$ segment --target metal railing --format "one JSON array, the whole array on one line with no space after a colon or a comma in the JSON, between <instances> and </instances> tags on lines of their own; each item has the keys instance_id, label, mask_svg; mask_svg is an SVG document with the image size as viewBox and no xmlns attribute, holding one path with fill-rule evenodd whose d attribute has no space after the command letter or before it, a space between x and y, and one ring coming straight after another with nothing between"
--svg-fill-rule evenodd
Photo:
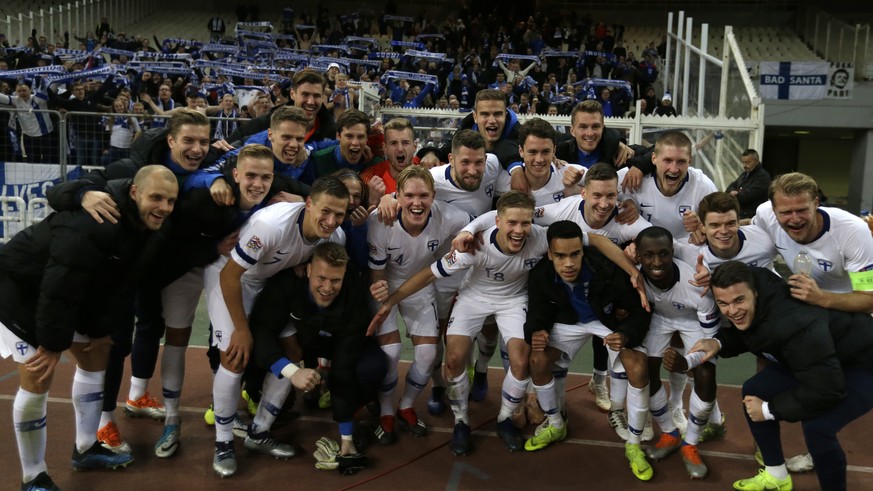
<instances>
[{"instance_id":1,"label":"metal railing","mask_svg":"<svg viewBox=\"0 0 873 491\"><path fill-rule=\"evenodd\" d=\"M22 11L16 14L8 14L0 18L0 32L6 33L11 45L24 46L33 29L37 29L38 35L46 35L52 44L55 40L52 36L66 32L83 36L96 27L100 19L105 16L116 31L141 20L157 10L159 2L146 2L130 0L77 0L72 2L55 2L47 7L41 7L37 10Z\"/></svg>"},{"instance_id":2,"label":"metal railing","mask_svg":"<svg viewBox=\"0 0 873 491\"><path fill-rule=\"evenodd\" d=\"M45 198L47 189L58 183L125 157L124 148L113 148L112 143L119 143L118 138L113 139L112 133L121 122L135 117L142 122L142 130L147 129L148 125L169 117L134 114L64 112L48 110L23 110L0 107L0 130L4 131L0 137L0 244L30 224L40 221L52 211ZM52 131L47 135L52 157L46 161L43 152L29 152L27 139L19 132L13 131L13 137L7 133L9 119L40 114L48 114L52 121ZM128 143L132 144L137 131L131 131ZM210 117L210 121L217 123L223 119Z\"/></svg>"},{"instance_id":3,"label":"metal railing","mask_svg":"<svg viewBox=\"0 0 873 491\"><path fill-rule=\"evenodd\" d=\"M828 61L837 62L852 63L855 68L855 79L860 80L864 79L869 80L873 79L873 41L871 37L869 24L861 24L851 25L829 14L810 3L799 9L797 20L797 31L801 38L819 55Z\"/></svg>"}]
</instances>

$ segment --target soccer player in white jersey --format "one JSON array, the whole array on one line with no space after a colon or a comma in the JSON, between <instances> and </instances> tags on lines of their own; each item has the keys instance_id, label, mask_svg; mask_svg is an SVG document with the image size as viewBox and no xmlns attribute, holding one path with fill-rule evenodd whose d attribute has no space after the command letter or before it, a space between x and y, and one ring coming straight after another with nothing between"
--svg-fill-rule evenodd
<instances>
[{"instance_id":1,"label":"soccer player in white jersey","mask_svg":"<svg viewBox=\"0 0 873 491\"><path fill-rule=\"evenodd\" d=\"M698 228L699 222L696 213L697 205L703 197L717 190L714 184L701 170L689 167L692 161L692 141L681 132L672 131L663 134L657 139L652 157L656 169L655 173L644 177L643 182L639 189L628 194L636 204L642 217L654 225L660 226L670 231L673 236L679 239L686 237Z\"/></svg>"},{"instance_id":2,"label":"soccer player in white jersey","mask_svg":"<svg viewBox=\"0 0 873 491\"><path fill-rule=\"evenodd\" d=\"M768 233L793 274L788 279L792 297L810 304L843 311L873 313L873 239L866 224L856 216L837 208L819 206L819 186L810 176L797 172L780 175L770 184L769 201L759 205L752 223ZM787 467L793 471L813 470L812 458L806 454L792 457L786 460ZM803 250L813 263L809 274L795 270L795 259Z\"/></svg>"},{"instance_id":3,"label":"soccer player in white jersey","mask_svg":"<svg viewBox=\"0 0 873 491\"><path fill-rule=\"evenodd\" d=\"M507 347L509 364L502 390L503 396L498 421L498 434L511 451L519 449L523 443L509 418L520 402L529 381L527 375L527 361L530 347L518 335L517 312L526 302L526 283L517 291L518 285L541 257L536 255L535 251L546 251L548 247L544 228L529 224L525 211L530 203L530 221L533 214L533 202L531 197L516 191L511 191L498 199L496 219L489 213L478 218L465 227L452 244L460 253L453 251L445 256L428 270L423 270L402 287L398 298L417 290L437 277L447 277L456 272L472 268L460 290L447 333L447 352L446 375L449 380L449 396L455 416L455 426L451 451L457 455L468 453L470 448L466 401L469 390L469 381L458 362L469 350L471 337L476 335L487 315L494 315ZM637 274L618 248L607 237L586 235L586 239L632 276ZM484 229L486 244L477 256L472 249L475 233ZM495 221L497 226L487 226L490 221Z\"/></svg>"},{"instance_id":4,"label":"soccer player in white jersey","mask_svg":"<svg viewBox=\"0 0 873 491\"><path fill-rule=\"evenodd\" d=\"M214 470L222 477L234 475L237 467L233 442L232 424L236 413L242 375L248 361L252 346L252 339L247 317L256 296L266 279L282 270L308 261L315 246L325 241L344 244L345 238L340 226L347 211L349 197L347 187L337 178L328 177L316 180L305 203L276 203L255 213L240 231L239 241L228 258L221 258L207 268L204 277L207 294L207 308L213 327L213 343L221 352L221 364L216 373L213 388L216 435L216 448L213 463ZM282 407L278 393L287 396L291 388L290 381L268 373L261 400L244 446L285 459L295 454L289 444L279 444L270 436L269 426L276 417L267 410Z\"/></svg>"},{"instance_id":5,"label":"soccer player in white jersey","mask_svg":"<svg viewBox=\"0 0 873 491\"><path fill-rule=\"evenodd\" d=\"M421 166L409 166L399 174L397 182L397 197L401 210L395 227L382 224L374 212L368 219L368 237L371 292L376 301L382 302L406 280L434 262L443 246L450 243L456 232L470 222L470 215L451 205L435 200L434 180L430 172ZM417 436L423 436L427 431L425 424L417 417L413 404L429 380L436 356L439 332L435 287L429 286L394 306L385 322L376 334L376 338L389 361L389 368L379 394L380 410L380 424L375 431L379 444L390 444L396 441L394 395L398 380L397 367L402 347L398 324L398 313L402 316L414 348L414 360L407 373L405 386L398 410L399 422Z\"/></svg>"},{"instance_id":6,"label":"soccer player in white jersey","mask_svg":"<svg viewBox=\"0 0 873 491\"><path fill-rule=\"evenodd\" d=\"M524 339L523 327L525 318L527 274L542 258L547 249L545 230L532 224L534 202L530 196L511 190L498 200L496 225L486 230L487 244L478 254L450 252L428 268L422 270L402 285L386 299L371 324L371 330L382 323L395 304L441 277L448 277L470 271L460 291L447 328L445 374L448 381L448 394L455 417L455 426L450 450L456 455L465 455L471 451L467 401L470 383L465 368L472 342L480 330L486 317L494 315L509 352L510 366L503 383L501 408L498 417L498 434L511 451L521 450L523 442L510 417L523 398L529 381L528 360L530 349Z\"/></svg>"},{"instance_id":7,"label":"soccer player in white jersey","mask_svg":"<svg viewBox=\"0 0 873 491\"><path fill-rule=\"evenodd\" d=\"M873 242L869 228L856 216L837 208L819 206L818 186L813 179L803 173L789 173L776 178L769 189L770 201L759 206L753 223L766 231L774 241L776 248L794 274L788 280L793 297L814 305L850 312L873 312ZM794 260L801 251L805 251L812 261L812 268L808 276L794 270Z\"/></svg>"},{"instance_id":8,"label":"soccer player in white jersey","mask_svg":"<svg viewBox=\"0 0 873 491\"><path fill-rule=\"evenodd\" d=\"M740 226L740 206L736 197L724 192L716 192L703 197L698 206L698 215L701 221L701 231L705 238L705 243L700 245L692 245L685 241L677 241L675 255L679 259L690 264L697 260L698 254L702 255L704 264L711 270L728 260L738 260L748 265L772 269L773 257L778 253L770 236L760 228L752 225Z\"/></svg>"},{"instance_id":9,"label":"soccer player in white jersey","mask_svg":"<svg viewBox=\"0 0 873 491\"><path fill-rule=\"evenodd\" d=\"M640 212L641 216L652 224L667 229L676 239L684 239L699 228L699 220L696 212L697 206L703 197L717 190L714 184L701 170L690 167L692 160L692 142L685 134L675 131L663 133L656 141L652 159L655 166L655 173L644 177L643 182L639 189L630 194ZM685 374L679 373L670 373L670 399L671 413L678 426L683 427L687 424L683 409L682 395L687 381Z\"/></svg>"},{"instance_id":10,"label":"soccer player in white jersey","mask_svg":"<svg viewBox=\"0 0 873 491\"><path fill-rule=\"evenodd\" d=\"M724 192L715 192L704 197L699 203L698 214L702 223L701 230L706 240L704 244L693 245L684 240L675 241L674 257L690 264L702 256L705 267L712 269L730 260L738 260L750 266L766 267L772 269L773 258L777 251L768 234L756 226L750 225L740 226L740 205L736 197ZM716 400L709 419L700 436L700 442L724 437L726 433L724 417Z\"/></svg>"},{"instance_id":11,"label":"soccer player in white jersey","mask_svg":"<svg viewBox=\"0 0 873 491\"><path fill-rule=\"evenodd\" d=\"M185 371L185 357L199 300L204 289L204 267L201 262L164 287L160 292L163 320L166 326L166 337L161 359L162 392L166 411L164 431L155 446L155 455L165 459L175 454L180 443L181 428L180 403ZM269 148L255 143L242 148L231 174L239 197L235 204L237 213L222 213L228 229L237 226L260 208L273 180L273 156ZM178 216L180 222L197 220L210 215L218 215L221 211L210 197L206 189L187 194L186 206ZM216 240L219 251L226 252L235 242L236 235L232 233L221 241L221 235ZM194 245L177 240L177 244L181 243L194 249ZM216 248L212 242L199 246Z\"/></svg>"},{"instance_id":12,"label":"soccer player in white jersey","mask_svg":"<svg viewBox=\"0 0 873 491\"><path fill-rule=\"evenodd\" d=\"M583 187L580 196L567 197L560 202L538 207L535 211L535 223L545 226L559 220L569 220L578 224L584 231L606 236L616 244L623 244L634 240L637 234L652 225L641 217L632 223L620 224L615 219L618 214L617 202L619 194L618 187L619 178L614 166L604 163L597 163L585 172L583 179Z\"/></svg>"},{"instance_id":13,"label":"soccer player in white jersey","mask_svg":"<svg viewBox=\"0 0 873 491\"><path fill-rule=\"evenodd\" d=\"M519 130L519 153L522 160L523 171L537 206L541 206L561 201L564 197L574 194L578 194L578 187L574 185L567 187L564 183L564 175L567 169L575 169L580 173L585 173L585 167L574 164L568 164L557 168L554 162L556 133L551 124L539 118L534 118L522 124ZM497 181L497 194L500 195L511 190L511 178L509 172L501 172Z\"/></svg>"},{"instance_id":14,"label":"soccer player in white jersey","mask_svg":"<svg viewBox=\"0 0 873 491\"><path fill-rule=\"evenodd\" d=\"M566 438L567 427L558 402L557 386L553 373L560 358L573 358L585 343L594 336L602 338L608 346L609 362L614 366L618 363L627 364L631 385L628 408L630 427L625 453L635 477L644 481L650 480L654 472L639 444L649 405L649 381L646 351L640 345L648 328L650 317L632 291L628 276L590 248L583 248L583 233L579 225L563 219L549 226L547 236L549 244L548 261L542 262L531 272L528 285L529 300L525 326L525 336L531 346L530 371L540 403L548 416L547 421L525 445L525 450L534 451Z\"/></svg>"},{"instance_id":15,"label":"soccer player in white jersey","mask_svg":"<svg viewBox=\"0 0 873 491\"><path fill-rule=\"evenodd\" d=\"M690 420L683 439L674 423L668 408L666 391L660 381L660 366L673 334L678 332L685 346L692 346L701 338L710 338L717 332L719 325L719 313L710 294L703 295L703 288L691 285L688 280L694 276L694 268L680 261L675 261L673 255L673 238L667 230L661 227L653 226L640 233L636 240L636 253L645 281L646 290L653 313L649 330L643 343L649 355L650 394L650 408L654 419L663 432L659 440L654 446L646 449L648 457L657 462L680 449L686 469L692 478L704 478L708 470L698 454L697 445L701 430L708 420L716 395L715 366L711 361L701 364L688 357L688 368L694 370L695 386L690 399Z\"/></svg>"},{"instance_id":16,"label":"soccer player in white jersey","mask_svg":"<svg viewBox=\"0 0 873 491\"><path fill-rule=\"evenodd\" d=\"M437 200L454 205L472 216L478 216L490 210L494 201L496 184L499 173L504 172L495 155L486 153L486 141L480 132L472 130L458 130L453 136L448 165L434 167L430 171L433 176ZM440 331L444 332L451 308L452 301L463 278L461 274L450 278L442 279L436 283L437 295L437 307L440 324ZM428 405L429 413L436 415L445 411L445 389L446 383L442 376L441 366L444 344L440 341L437 345L436 361L432 375L433 379L432 395ZM398 201L392 195L385 195L380 202L379 215L383 222L393 223L398 213ZM497 341L481 335L478 341L481 352L489 350L492 355ZM439 253L446 253L449 249L443 249ZM483 389L487 393L487 382ZM484 377L480 377L484 381L488 380Z\"/></svg>"},{"instance_id":17,"label":"soccer player in white jersey","mask_svg":"<svg viewBox=\"0 0 873 491\"><path fill-rule=\"evenodd\" d=\"M537 208L535 212L535 223L542 225L548 225L559 220L569 220L578 224L583 231L606 236L613 242L618 245L633 241L639 233L652 225L641 217L630 223L619 223L616 218L619 214L617 206L619 177L613 165L601 162L593 165L584 173L581 197L574 196L568 197L559 202ZM594 391L595 402L600 409L607 412L607 419L610 425L622 439L627 440L629 435L624 410L627 391L627 375L620 364L610 367L604 360L599 370L596 362L590 384ZM559 407L563 408L563 404L565 376L556 377L558 389ZM644 440L652 439L651 426L647 425ZM607 374L611 381L608 389L606 382ZM564 366L557 374L563 375Z\"/></svg>"}]
</instances>

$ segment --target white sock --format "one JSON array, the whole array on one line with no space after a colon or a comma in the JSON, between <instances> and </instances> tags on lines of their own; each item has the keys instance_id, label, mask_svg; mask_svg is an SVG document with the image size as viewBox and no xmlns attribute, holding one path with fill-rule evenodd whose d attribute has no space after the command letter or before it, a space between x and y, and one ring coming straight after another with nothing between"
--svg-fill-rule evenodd
<instances>
[{"instance_id":1,"label":"white sock","mask_svg":"<svg viewBox=\"0 0 873 491\"><path fill-rule=\"evenodd\" d=\"M253 422L252 433L258 433L269 430L280 412L292 388L292 384L290 380L286 378L277 378L272 372L268 372L264 379L261 398Z\"/></svg>"},{"instance_id":2,"label":"white sock","mask_svg":"<svg viewBox=\"0 0 873 491\"><path fill-rule=\"evenodd\" d=\"M38 474L47 470L45 459L47 436L46 424L47 404L47 393L40 394L32 393L23 389L19 388L13 403L13 419L20 460L22 469L22 482L28 482L34 479Z\"/></svg>"},{"instance_id":3,"label":"white sock","mask_svg":"<svg viewBox=\"0 0 873 491\"><path fill-rule=\"evenodd\" d=\"M627 443L635 444L639 444L641 434L645 427L646 423L649 406L649 387L648 384L643 388L637 388L629 385L627 389L627 402L628 438Z\"/></svg>"},{"instance_id":4,"label":"white sock","mask_svg":"<svg viewBox=\"0 0 873 491\"><path fill-rule=\"evenodd\" d=\"M723 416L721 411L717 399L713 406L709 419L709 423L720 425L723 423L722 420Z\"/></svg>"},{"instance_id":5,"label":"white sock","mask_svg":"<svg viewBox=\"0 0 873 491\"><path fill-rule=\"evenodd\" d=\"M625 401L627 397L628 385L627 372L609 371L610 383L610 393L611 409L615 410L625 407Z\"/></svg>"},{"instance_id":6,"label":"white sock","mask_svg":"<svg viewBox=\"0 0 873 491\"><path fill-rule=\"evenodd\" d=\"M679 373L670 372L669 377L670 391L669 398L670 408L684 408L683 395L688 378L685 373Z\"/></svg>"},{"instance_id":7,"label":"white sock","mask_svg":"<svg viewBox=\"0 0 873 491\"><path fill-rule=\"evenodd\" d=\"M185 370L185 356L187 347L181 346L165 345L162 355L161 363L162 392L166 414L165 425L180 424L180 415L179 411L181 392L182 392Z\"/></svg>"},{"instance_id":8,"label":"white sock","mask_svg":"<svg viewBox=\"0 0 873 491\"><path fill-rule=\"evenodd\" d=\"M517 380L509 370L505 376L502 387L502 393L500 410L497 419L498 423L511 417L514 411L522 401L525 395L527 385L531 382L529 377L523 380Z\"/></svg>"},{"instance_id":9,"label":"white sock","mask_svg":"<svg viewBox=\"0 0 873 491\"><path fill-rule=\"evenodd\" d=\"M469 425L468 415L467 414L468 400L470 385L469 378L465 370L460 375L448 381L447 389L447 393L450 405L453 411L455 419L455 423L463 422Z\"/></svg>"},{"instance_id":10,"label":"white sock","mask_svg":"<svg viewBox=\"0 0 873 491\"><path fill-rule=\"evenodd\" d=\"M765 466L766 471L777 480L781 480L788 477L788 473L787 466L784 464L777 466Z\"/></svg>"},{"instance_id":11,"label":"white sock","mask_svg":"<svg viewBox=\"0 0 873 491\"><path fill-rule=\"evenodd\" d=\"M216 442L228 442L233 440L232 428L236 414L239 401L241 386L242 374L234 373L220 365L214 377L213 386L213 407L215 416Z\"/></svg>"},{"instance_id":12,"label":"white sock","mask_svg":"<svg viewBox=\"0 0 873 491\"><path fill-rule=\"evenodd\" d=\"M497 348L499 335L491 339L487 338L481 331L477 336L476 342L478 349L478 357L475 362L475 371L482 373L487 373L489 363Z\"/></svg>"},{"instance_id":13,"label":"white sock","mask_svg":"<svg viewBox=\"0 0 873 491\"><path fill-rule=\"evenodd\" d=\"M547 384L541 386L532 384L537 396L540 406L549 418L550 425L559 428L564 427L564 421L558 408L557 398L555 390L555 381L553 377Z\"/></svg>"},{"instance_id":14,"label":"white sock","mask_svg":"<svg viewBox=\"0 0 873 491\"><path fill-rule=\"evenodd\" d=\"M131 376L130 383L130 388L129 392L128 399L132 401L136 401L137 400L146 394L148 386L150 379Z\"/></svg>"},{"instance_id":15,"label":"white sock","mask_svg":"<svg viewBox=\"0 0 873 491\"><path fill-rule=\"evenodd\" d=\"M592 382L597 385L602 384L606 382L607 372L598 370L594 370L593 373Z\"/></svg>"},{"instance_id":16,"label":"white sock","mask_svg":"<svg viewBox=\"0 0 873 491\"><path fill-rule=\"evenodd\" d=\"M673 421L668 407L666 391L663 384L656 393L650 396L649 408L655 421L663 433L668 433L677 429Z\"/></svg>"},{"instance_id":17,"label":"white sock","mask_svg":"<svg viewBox=\"0 0 873 491\"><path fill-rule=\"evenodd\" d=\"M436 355L436 344L420 344L414 347L414 360L407 373L404 391L399 404L399 409L404 409L412 407L416 399L427 384Z\"/></svg>"},{"instance_id":18,"label":"white sock","mask_svg":"<svg viewBox=\"0 0 873 491\"><path fill-rule=\"evenodd\" d=\"M99 428L104 396L105 371L89 372L77 366L72 385L72 393L73 403L76 419L76 445L80 453L89 449L96 442L96 434Z\"/></svg>"},{"instance_id":19,"label":"white sock","mask_svg":"<svg viewBox=\"0 0 873 491\"><path fill-rule=\"evenodd\" d=\"M388 370L379 390L380 416L394 415L394 396L398 380L398 365L402 348L401 343L394 343L381 346L382 351L384 352L388 360Z\"/></svg>"},{"instance_id":20,"label":"white sock","mask_svg":"<svg viewBox=\"0 0 873 491\"><path fill-rule=\"evenodd\" d=\"M689 412L688 425L685 437L685 442L692 445L696 445L699 440L700 433L708 421L715 401L709 402L702 401L696 392L692 392L689 401Z\"/></svg>"},{"instance_id":21,"label":"white sock","mask_svg":"<svg viewBox=\"0 0 873 491\"><path fill-rule=\"evenodd\" d=\"M99 428L102 428L111 422L114 422L114 411L102 411L100 420L99 424Z\"/></svg>"}]
</instances>

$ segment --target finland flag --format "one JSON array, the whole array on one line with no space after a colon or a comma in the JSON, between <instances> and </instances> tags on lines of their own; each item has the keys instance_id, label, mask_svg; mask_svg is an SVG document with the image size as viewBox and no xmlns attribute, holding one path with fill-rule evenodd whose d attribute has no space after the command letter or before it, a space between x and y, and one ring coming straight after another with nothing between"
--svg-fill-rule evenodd
<instances>
[{"instance_id":1,"label":"finland flag","mask_svg":"<svg viewBox=\"0 0 873 491\"><path fill-rule=\"evenodd\" d=\"M826 96L828 75L828 62L760 62L760 94L763 99L800 99L813 100L822 99Z\"/></svg>"}]
</instances>

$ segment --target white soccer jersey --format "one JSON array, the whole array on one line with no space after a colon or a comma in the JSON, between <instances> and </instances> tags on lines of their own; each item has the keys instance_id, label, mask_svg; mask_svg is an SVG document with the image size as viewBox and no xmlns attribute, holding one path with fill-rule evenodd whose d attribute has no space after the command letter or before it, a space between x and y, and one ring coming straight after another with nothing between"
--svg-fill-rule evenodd
<instances>
[{"instance_id":1,"label":"white soccer jersey","mask_svg":"<svg viewBox=\"0 0 873 491\"><path fill-rule=\"evenodd\" d=\"M752 225L746 225L739 228L738 233L740 248L737 254L733 257L725 259L718 257L707 244L697 245L689 244L685 239L675 242L674 256L689 264L696 264L698 254L703 254L704 264L711 270L730 260L740 261L752 267L763 267L773 270L773 258L777 252L773 242L769 235L760 228Z\"/></svg>"},{"instance_id":2,"label":"white soccer jersey","mask_svg":"<svg viewBox=\"0 0 873 491\"><path fill-rule=\"evenodd\" d=\"M530 234L521 250L513 255L505 254L499 247L496 239L498 231L496 226L485 230L486 245L474 255L452 251L431 265L431 270L437 278L449 277L470 270L465 282L458 294L458 299L477 300L494 303L504 303L516 296L526 300L528 272L534 268L548 250L545 229L536 225L532 225Z\"/></svg>"},{"instance_id":3,"label":"white soccer jersey","mask_svg":"<svg viewBox=\"0 0 873 491\"><path fill-rule=\"evenodd\" d=\"M563 177L566 170L571 167L576 168L582 172L586 171L584 167L576 164L569 164L557 169L553 163L552 165L549 179L544 186L536 190L531 191L537 206L542 206L560 202L564 197L564 193L565 187L563 183ZM497 181L497 192L498 196L508 192L511 188L511 176L507 171L501 171Z\"/></svg>"},{"instance_id":4,"label":"white soccer jersey","mask_svg":"<svg viewBox=\"0 0 873 491\"><path fill-rule=\"evenodd\" d=\"M699 204L703 197L717 191L715 185L701 170L689 167L686 179L679 191L675 195L668 197L663 195L658 186L655 173L644 176L641 187L636 191L628 195L636 204L642 217L652 224L667 229L677 240L690 236L683 226L683 214L687 211L696 212ZM626 172L619 172L621 181Z\"/></svg>"},{"instance_id":5,"label":"white soccer jersey","mask_svg":"<svg viewBox=\"0 0 873 491\"><path fill-rule=\"evenodd\" d=\"M484 174L479 188L475 191L468 191L459 187L451 178L451 166L447 164L432 168L431 172L435 181L436 199L453 205L473 216L478 216L490 210L494 199L497 180L499 173L504 172L496 156L489 153L486 157L486 164Z\"/></svg>"},{"instance_id":6,"label":"white soccer jersey","mask_svg":"<svg viewBox=\"0 0 873 491\"><path fill-rule=\"evenodd\" d=\"M471 218L469 214L450 204L434 201L426 226L418 236L413 237L405 230L399 217L394 226L387 226L378 221L377 212L371 213L368 223L369 268L376 270L386 270L386 278L392 291L399 287L403 282L434 262L442 246L456 235L458 231L470 222Z\"/></svg>"},{"instance_id":7,"label":"white soccer jersey","mask_svg":"<svg viewBox=\"0 0 873 491\"><path fill-rule=\"evenodd\" d=\"M681 261L674 260L674 270L678 279L668 290L662 290L646 280L645 285L647 297L652 310L652 325L681 323L689 325L694 324L698 325L704 329L713 329L719 325L719 312L712 296L708 293L701 298L704 288L694 286L688 282L693 279L695 271L691 266Z\"/></svg>"},{"instance_id":8,"label":"white soccer jersey","mask_svg":"<svg viewBox=\"0 0 873 491\"><path fill-rule=\"evenodd\" d=\"M534 219L537 224L547 226L559 220L569 220L578 224L583 232L588 232L606 236L616 244L622 244L632 240L643 230L652 225L641 217L632 224L618 224L614 218L619 214L616 208L603 227L596 229L592 227L584 220L584 200L579 196L572 196L555 203L538 207L534 214Z\"/></svg>"},{"instance_id":9,"label":"white soccer jersey","mask_svg":"<svg viewBox=\"0 0 873 491\"><path fill-rule=\"evenodd\" d=\"M777 250L784 258L788 267L793 270L794 259L800 251L806 251L812 260L813 267L810 275L822 290L837 293L845 293L853 291L849 274L873 269L873 238L867 225L858 217L838 208L818 207L823 223L823 228L819 236L810 244L798 244L780 226L773 211L771 202L767 201L758 207L753 223L768 233Z\"/></svg>"},{"instance_id":10,"label":"white soccer jersey","mask_svg":"<svg viewBox=\"0 0 873 491\"><path fill-rule=\"evenodd\" d=\"M310 259L313 250L319 243L329 241L345 245L345 233L338 227L328 240L319 239L311 243L304 238L302 230L305 207L305 203L294 203L280 202L259 210L245 223L240 232L240 240L231 253L231 259L248 271L242 275L242 280L249 283L260 283L282 270L305 262Z\"/></svg>"}]
</instances>

